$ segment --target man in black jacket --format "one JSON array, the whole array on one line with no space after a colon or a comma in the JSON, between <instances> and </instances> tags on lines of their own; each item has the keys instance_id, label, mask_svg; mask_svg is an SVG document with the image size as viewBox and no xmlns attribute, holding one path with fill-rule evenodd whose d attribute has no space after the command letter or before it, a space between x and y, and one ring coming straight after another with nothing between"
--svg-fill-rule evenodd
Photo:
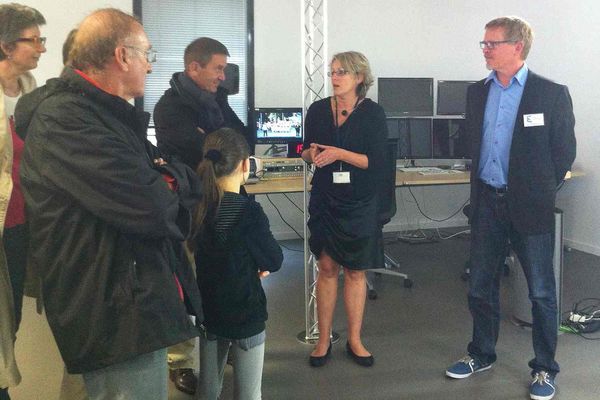
<instances>
[{"instance_id":1,"label":"man in black jacket","mask_svg":"<svg viewBox=\"0 0 600 400\"><path fill-rule=\"evenodd\" d=\"M61 76L21 99L17 107L18 133L26 137L21 173L31 234L31 260L41 276L47 318L69 373L82 374L90 399L118 398L162 400L167 398L167 378L164 363L167 347L197 336L198 332L187 314L194 313L202 321L200 295L191 269L182 251L182 242L188 234L191 222L190 209L200 197L200 182L195 172L180 162L165 163L158 150L145 139L149 115L136 110L128 101L143 94L145 76L156 56L140 23L133 17L115 9L103 9L92 13L80 25L71 50L71 66Z\"/></svg>"},{"instance_id":2,"label":"man in black jacket","mask_svg":"<svg viewBox=\"0 0 600 400\"><path fill-rule=\"evenodd\" d=\"M174 73L170 83L171 88L166 91L155 106L154 117L158 148L165 153L176 156L192 168L195 169L202 158L202 147L205 135L223 127L229 127L244 135L250 146L253 142L251 132L242 122L228 104L227 97L227 90L219 85L225 78L225 70L229 53L226 47L220 42L211 38L203 37L195 40L186 47L184 54L185 71Z\"/></svg>"},{"instance_id":3,"label":"man in black jacket","mask_svg":"<svg viewBox=\"0 0 600 400\"><path fill-rule=\"evenodd\" d=\"M572 103L567 87L552 82L531 72L525 62L532 42L532 30L528 23L516 17L503 17L491 21L486 25L484 40L480 43L487 66L492 71L487 78L469 87L467 97L466 130L471 139L473 159L471 177L471 246L469 306L473 319L473 334L467 356L448 368L445 375L457 379L466 378L474 373L489 369L496 360L495 346L498 338L500 317L499 302L499 282L508 240L519 258L528 282L533 314L532 338L535 356L528 364L531 369L530 398L535 399L551 399L556 391L554 379L560 368L555 359L558 323L556 289L553 266L554 207L557 187L563 180L575 158L574 117Z\"/></svg>"}]
</instances>

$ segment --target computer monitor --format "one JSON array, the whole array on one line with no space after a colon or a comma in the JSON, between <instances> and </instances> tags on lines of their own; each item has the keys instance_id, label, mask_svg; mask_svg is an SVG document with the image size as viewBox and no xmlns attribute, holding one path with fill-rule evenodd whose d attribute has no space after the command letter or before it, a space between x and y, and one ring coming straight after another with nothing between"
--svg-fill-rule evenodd
<instances>
[{"instance_id":1,"label":"computer monitor","mask_svg":"<svg viewBox=\"0 0 600 400\"><path fill-rule=\"evenodd\" d=\"M433 116L433 78L378 78L378 102L383 108L388 117Z\"/></svg>"},{"instance_id":2,"label":"computer monitor","mask_svg":"<svg viewBox=\"0 0 600 400\"><path fill-rule=\"evenodd\" d=\"M439 80L437 83L437 115L464 115L466 112L466 99L468 86L476 82L474 81L453 81Z\"/></svg>"},{"instance_id":3,"label":"computer monitor","mask_svg":"<svg viewBox=\"0 0 600 400\"><path fill-rule=\"evenodd\" d=\"M433 133L432 137L433 153L433 158L454 159L470 159L469 143L465 133L465 119L459 119L443 118L437 119L433 119Z\"/></svg>"},{"instance_id":4,"label":"computer monitor","mask_svg":"<svg viewBox=\"0 0 600 400\"><path fill-rule=\"evenodd\" d=\"M292 144L301 143L303 139L303 112L302 108L256 108L254 111L254 121L256 144Z\"/></svg>"},{"instance_id":5,"label":"computer monitor","mask_svg":"<svg viewBox=\"0 0 600 400\"><path fill-rule=\"evenodd\" d=\"M432 118L403 118L394 120L398 122L397 138L398 146L397 159L428 159L432 158ZM390 134L388 137L393 138Z\"/></svg>"}]
</instances>

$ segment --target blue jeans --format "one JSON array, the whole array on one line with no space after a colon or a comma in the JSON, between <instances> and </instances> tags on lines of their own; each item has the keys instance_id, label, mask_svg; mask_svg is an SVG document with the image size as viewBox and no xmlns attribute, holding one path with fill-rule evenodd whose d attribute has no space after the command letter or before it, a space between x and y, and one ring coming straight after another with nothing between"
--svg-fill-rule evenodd
<instances>
[{"instance_id":1,"label":"blue jeans","mask_svg":"<svg viewBox=\"0 0 600 400\"><path fill-rule=\"evenodd\" d=\"M165 348L149 353L140 355L129 360L94 371L82 374L89 400L164 400L168 398L167 366L167 349Z\"/></svg>"},{"instance_id":2,"label":"blue jeans","mask_svg":"<svg viewBox=\"0 0 600 400\"><path fill-rule=\"evenodd\" d=\"M223 382L224 372L228 352L232 350L234 389L233 400L261 400L261 387L265 348L264 331L260 334L247 339L234 340L218 337L212 337L208 340L204 335L200 335L200 389L197 394L199 400L217 400L220 396ZM256 339L262 334L262 344L249 343L248 339Z\"/></svg>"},{"instance_id":3,"label":"blue jeans","mask_svg":"<svg viewBox=\"0 0 600 400\"><path fill-rule=\"evenodd\" d=\"M515 230L510 220L505 194L496 194L483 187L479 194L480 203L472 224L471 241L471 256L470 287L468 296L469 308L473 318L473 336L468 348L469 355L485 364L496 362L495 346L498 338L500 317L499 292L500 279L509 240L521 263L529 287L529 298L532 303L532 338L535 357L528 364L535 371L544 370L555 376L559 371L559 366L555 359L558 321L555 279L553 265L554 232L532 235L523 235Z\"/></svg>"}]
</instances>

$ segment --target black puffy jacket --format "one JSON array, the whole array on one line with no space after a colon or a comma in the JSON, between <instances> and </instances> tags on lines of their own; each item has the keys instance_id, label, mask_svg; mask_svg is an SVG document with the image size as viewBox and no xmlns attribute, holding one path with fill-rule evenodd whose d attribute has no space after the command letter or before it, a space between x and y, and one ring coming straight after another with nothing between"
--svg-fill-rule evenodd
<instances>
[{"instance_id":1,"label":"black puffy jacket","mask_svg":"<svg viewBox=\"0 0 600 400\"><path fill-rule=\"evenodd\" d=\"M17 106L18 130L26 141L21 167L21 176L31 234L31 260L41 277L47 318L69 373L82 373L102 368L197 336L197 330L190 321L185 305L181 300L174 274L183 286L190 308L202 319L200 296L190 267L181 249L190 226L190 209L200 196L200 183L195 173L183 164L173 163L157 169L152 161L161 155L146 139L146 130L149 117L126 102L95 87L70 68L59 78L49 80L45 86L23 97ZM173 176L177 182L177 191L170 190L163 178L163 172Z\"/></svg>"}]
</instances>

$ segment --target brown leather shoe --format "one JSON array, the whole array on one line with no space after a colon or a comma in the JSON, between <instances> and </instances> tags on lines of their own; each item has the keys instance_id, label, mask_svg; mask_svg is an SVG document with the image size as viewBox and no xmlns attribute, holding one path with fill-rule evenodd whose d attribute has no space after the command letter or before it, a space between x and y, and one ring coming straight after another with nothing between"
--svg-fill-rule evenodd
<instances>
[{"instance_id":1,"label":"brown leather shoe","mask_svg":"<svg viewBox=\"0 0 600 400\"><path fill-rule=\"evenodd\" d=\"M169 374L170 379L174 384L177 389L185 393L192 395L196 394L197 383L197 379L192 368L183 368L181 369L170 369Z\"/></svg>"}]
</instances>

